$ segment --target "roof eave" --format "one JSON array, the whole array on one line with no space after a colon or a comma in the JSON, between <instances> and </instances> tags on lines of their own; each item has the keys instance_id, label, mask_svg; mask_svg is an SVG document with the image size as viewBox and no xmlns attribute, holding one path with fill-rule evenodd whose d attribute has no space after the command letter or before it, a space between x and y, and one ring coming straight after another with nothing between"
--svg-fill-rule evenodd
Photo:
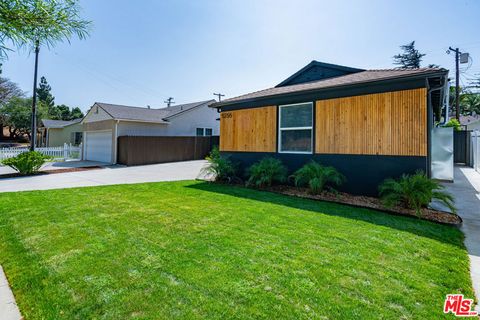
<instances>
[{"instance_id":1,"label":"roof eave","mask_svg":"<svg viewBox=\"0 0 480 320\"><path fill-rule=\"evenodd\" d=\"M384 79L371 81L365 81L342 85L320 88L276 94L252 98L243 99L229 102L228 101L222 102L217 102L209 106L216 109L223 107L242 103L246 103L255 101L256 102L260 100L274 98L281 98L287 96L296 95L300 95L319 92L323 92L331 90L336 90L349 87L355 87L364 85L369 84L374 84L390 82L395 82L408 79L418 79L426 77L439 76L446 76L449 70L444 69L433 72L427 72L413 75L409 75L398 77Z\"/></svg>"}]
</instances>

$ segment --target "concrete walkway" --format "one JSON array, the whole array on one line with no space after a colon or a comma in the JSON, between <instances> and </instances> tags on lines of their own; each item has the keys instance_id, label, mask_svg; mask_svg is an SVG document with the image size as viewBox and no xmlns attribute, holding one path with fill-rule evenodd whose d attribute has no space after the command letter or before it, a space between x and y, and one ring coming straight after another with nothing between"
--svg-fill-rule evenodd
<instances>
[{"instance_id":1,"label":"concrete walkway","mask_svg":"<svg viewBox=\"0 0 480 320\"><path fill-rule=\"evenodd\" d=\"M12 292L10 288L6 277L1 266L0 267L0 319L5 320L18 320L22 319L20 312L16 303Z\"/></svg>"},{"instance_id":2,"label":"concrete walkway","mask_svg":"<svg viewBox=\"0 0 480 320\"><path fill-rule=\"evenodd\" d=\"M461 228L465 235L465 244L468 251L471 265L471 275L475 292L479 302L476 307L477 311L480 311L480 174L470 167L455 167L454 172L454 183L445 183L446 190L455 196L455 204L458 210L458 214L462 217L463 221Z\"/></svg>"},{"instance_id":3,"label":"concrete walkway","mask_svg":"<svg viewBox=\"0 0 480 320\"><path fill-rule=\"evenodd\" d=\"M122 166L110 166L100 169L95 169L87 171L60 173L45 175L25 177L7 178L0 178L0 192L10 192L34 190L41 190L65 188L122 184L127 184L147 182L186 180L200 178L201 170L206 164L206 160L197 160L191 161L128 167Z\"/></svg>"}]
</instances>

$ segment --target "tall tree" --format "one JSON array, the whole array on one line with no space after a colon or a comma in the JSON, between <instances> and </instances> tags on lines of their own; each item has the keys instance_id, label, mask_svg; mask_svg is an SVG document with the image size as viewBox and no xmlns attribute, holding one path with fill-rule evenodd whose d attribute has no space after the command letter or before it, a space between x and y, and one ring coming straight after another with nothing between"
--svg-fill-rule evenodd
<instances>
[{"instance_id":1,"label":"tall tree","mask_svg":"<svg viewBox=\"0 0 480 320\"><path fill-rule=\"evenodd\" d=\"M80 108L76 107L73 107L70 113L70 120L72 120L82 118L84 117L84 115Z\"/></svg>"},{"instance_id":2,"label":"tall tree","mask_svg":"<svg viewBox=\"0 0 480 320\"><path fill-rule=\"evenodd\" d=\"M35 55L35 63L32 108L31 116L32 118L32 131L36 131L35 127L36 119L36 100L38 57L41 46L50 48L55 46L58 42L69 41L74 35L83 40L88 35L91 22L81 18L80 13L80 7L77 0L2 0L0 3L0 57L5 58L6 51L11 49L10 45L16 48L26 47L29 49L34 49ZM32 151L35 146L35 139L32 139L30 147Z\"/></svg>"},{"instance_id":3,"label":"tall tree","mask_svg":"<svg viewBox=\"0 0 480 320\"><path fill-rule=\"evenodd\" d=\"M421 61L425 54L420 53L415 47L415 40L405 45L400 46L402 53L398 54L393 57L395 65L399 65L402 69L416 68L420 68Z\"/></svg>"},{"instance_id":4,"label":"tall tree","mask_svg":"<svg viewBox=\"0 0 480 320\"><path fill-rule=\"evenodd\" d=\"M55 103L54 102L54 97L51 93L51 87L44 76L42 76L40 82L39 86L37 89L37 97L39 101L44 103L49 109L54 107Z\"/></svg>"},{"instance_id":5,"label":"tall tree","mask_svg":"<svg viewBox=\"0 0 480 320\"><path fill-rule=\"evenodd\" d=\"M14 97L23 97L24 93L17 84L13 82L6 78L0 77L0 107L4 105ZM4 137L3 131L6 124L6 115L0 112L0 140Z\"/></svg>"}]
</instances>

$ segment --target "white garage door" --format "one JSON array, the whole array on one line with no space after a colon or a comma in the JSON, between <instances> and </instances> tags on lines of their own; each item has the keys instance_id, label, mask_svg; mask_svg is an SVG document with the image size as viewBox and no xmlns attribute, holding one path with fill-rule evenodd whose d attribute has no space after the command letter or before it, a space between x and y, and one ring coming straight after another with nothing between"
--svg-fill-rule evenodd
<instances>
[{"instance_id":1,"label":"white garage door","mask_svg":"<svg viewBox=\"0 0 480 320\"><path fill-rule=\"evenodd\" d=\"M111 163L112 159L111 152L112 154L112 131L90 132L86 132L84 144L85 144L85 160L104 162Z\"/></svg>"}]
</instances>

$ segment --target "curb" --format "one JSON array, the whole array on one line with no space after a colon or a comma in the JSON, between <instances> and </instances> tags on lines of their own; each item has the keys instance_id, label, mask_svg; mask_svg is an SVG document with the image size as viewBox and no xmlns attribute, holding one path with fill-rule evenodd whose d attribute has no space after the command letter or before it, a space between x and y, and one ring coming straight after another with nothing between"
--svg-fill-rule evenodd
<instances>
[{"instance_id":1,"label":"curb","mask_svg":"<svg viewBox=\"0 0 480 320\"><path fill-rule=\"evenodd\" d=\"M12 292L2 267L0 265L0 319L5 320L21 320L23 319L21 315Z\"/></svg>"}]
</instances>

